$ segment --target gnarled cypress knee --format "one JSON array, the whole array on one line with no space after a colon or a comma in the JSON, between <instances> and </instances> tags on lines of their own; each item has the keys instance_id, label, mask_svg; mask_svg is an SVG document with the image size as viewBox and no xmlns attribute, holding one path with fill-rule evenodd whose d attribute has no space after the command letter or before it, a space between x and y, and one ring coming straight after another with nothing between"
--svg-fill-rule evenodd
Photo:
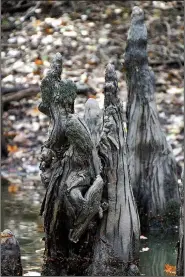
<instances>
[{"instance_id":1,"label":"gnarled cypress knee","mask_svg":"<svg viewBox=\"0 0 185 277\"><path fill-rule=\"evenodd\" d=\"M162 216L167 204L171 201L179 203L179 197L176 170L176 163L171 148L167 143L165 135L162 130L160 124L155 99L155 89L154 74L149 68L147 54L147 30L144 21L144 11L138 7L134 7L132 13L131 20L131 24L128 35L125 56L125 62L128 92L127 115L127 122L128 126L127 143L129 151L129 167L131 178L131 182L136 200L138 205L141 223L141 227L149 227L149 220L158 215Z\"/></svg>"},{"instance_id":2,"label":"gnarled cypress knee","mask_svg":"<svg viewBox=\"0 0 185 277\"><path fill-rule=\"evenodd\" d=\"M61 80L60 77L62 70L62 58L59 52L54 58L48 71L41 84L42 101L39 107L40 111L46 114L50 118L51 124L48 140L44 143L41 154L41 161L40 168L42 172L41 177L46 189L46 194L41 207L41 213L44 217L45 243L45 255L44 264L42 272L43 276L84 275L86 270L90 263L92 255L92 247L96 230L96 224L98 220L98 216L103 217L101 203L103 185L103 181L100 175L100 162L88 128L83 120L74 114L74 103L77 89L75 84L69 80Z\"/></svg>"},{"instance_id":3,"label":"gnarled cypress knee","mask_svg":"<svg viewBox=\"0 0 185 277\"><path fill-rule=\"evenodd\" d=\"M109 64L106 69L105 78L105 96L103 120L103 132L100 139L99 147L99 154L101 158L103 167L102 174L105 185L103 195L108 203L108 210L106 211L102 220L94 250L94 257L91 269L91 274L94 276L123 276L140 275L137 266L139 251L139 238L140 228L139 219L129 178L127 160L127 153L123 120L123 107L117 95L118 93L118 83L116 73L113 65Z\"/></svg>"}]
</instances>

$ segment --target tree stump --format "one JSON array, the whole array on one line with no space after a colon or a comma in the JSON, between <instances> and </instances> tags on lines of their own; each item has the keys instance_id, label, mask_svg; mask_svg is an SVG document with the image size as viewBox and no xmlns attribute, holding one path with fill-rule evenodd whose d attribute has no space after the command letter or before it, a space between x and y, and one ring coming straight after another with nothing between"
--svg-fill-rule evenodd
<instances>
[{"instance_id":1,"label":"tree stump","mask_svg":"<svg viewBox=\"0 0 185 277\"><path fill-rule=\"evenodd\" d=\"M167 203L171 201L175 201L179 203L178 185L176 171L176 163L171 148L167 143L165 135L162 130L159 121L154 92L155 87L154 74L149 68L146 48L147 46L147 30L144 21L144 15L143 10L138 7L134 7L132 12L131 21L131 25L129 30L125 55L125 62L127 82L128 92L127 115L127 127L128 131L127 138L127 143L129 151L129 169L131 178L131 182L138 207L142 228L148 228L152 218L162 215Z\"/></svg>"},{"instance_id":2,"label":"tree stump","mask_svg":"<svg viewBox=\"0 0 185 277\"><path fill-rule=\"evenodd\" d=\"M1 276L22 276L22 270L21 257L19 244L12 232L9 230L7 229L2 232L1 233Z\"/></svg>"},{"instance_id":3,"label":"tree stump","mask_svg":"<svg viewBox=\"0 0 185 277\"><path fill-rule=\"evenodd\" d=\"M94 255L93 262L90 268L91 275L96 276L126 276L139 275L139 271L137 267L139 255L139 240L140 228L139 219L129 178L127 160L127 151L124 127L123 122L123 109L117 95L118 91L118 83L116 73L113 65L109 64L106 69L105 78L105 87L104 91L105 95L103 122L103 132L100 138L100 142L98 146L103 168L102 173L103 179L105 184L103 196L108 205L108 209L105 213L101 222L94 249Z\"/></svg>"}]
</instances>

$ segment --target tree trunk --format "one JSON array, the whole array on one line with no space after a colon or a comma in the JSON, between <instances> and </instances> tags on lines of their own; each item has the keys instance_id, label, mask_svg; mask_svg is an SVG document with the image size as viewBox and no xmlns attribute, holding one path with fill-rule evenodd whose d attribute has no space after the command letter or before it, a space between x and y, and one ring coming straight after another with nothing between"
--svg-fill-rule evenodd
<instances>
[{"instance_id":1,"label":"tree trunk","mask_svg":"<svg viewBox=\"0 0 185 277\"><path fill-rule=\"evenodd\" d=\"M144 12L138 7L134 7L132 13L131 26L129 30L125 56L125 61L127 81L128 91L127 116L127 127L128 131L127 138L127 143L129 150L129 167L131 178L131 182L136 200L137 201L142 228L148 228L150 223L150 219L155 218L157 215L162 216L167 203L171 201L175 201L179 203L178 185L176 173L176 165L172 150L168 144L159 122L157 109L155 101L154 92L155 88L154 73L149 69L146 49L147 45L147 31L144 22Z\"/></svg>"},{"instance_id":2,"label":"tree trunk","mask_svg":"<svg viewBox=\"0 0 185 277\"><path fill-rule=\"evenodd\" d=\"M117 77L113 65L109 64L106 69L105 80L105 107L103 117L103 133L99 145L99 154L101 158L103 167L103 179L105 184L103 197L108 203L108 209L101 222L96 243L95 242L93 262L89 270L91 275L96 276L127 276L138 275L139 273L137 266L139 255L139 239L140 227L138 214L129 180L127 161L127 153L125 139L125 133L123 123L123 111L122 106L117 96L118 86Z\"/></svg>"}]
</instances>

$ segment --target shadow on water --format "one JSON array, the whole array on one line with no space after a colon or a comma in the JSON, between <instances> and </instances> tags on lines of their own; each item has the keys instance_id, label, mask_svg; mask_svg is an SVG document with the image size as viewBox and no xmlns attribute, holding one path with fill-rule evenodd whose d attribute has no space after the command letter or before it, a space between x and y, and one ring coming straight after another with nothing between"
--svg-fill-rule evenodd
<instances>
[{"instance_id":1,"label":"shadow on water","mask_svg":"<svg viewBox=\"0 0 185 277\"><path fill-rule=\"evenodd\" d=\"M42 228L42 222L39 213L41 202L43 198L44 191L43 187L38 186L29 188L29 186L14 194L8 192L8 185L2 185L1 218L1 230L10 229L15 235L20 245L24 272L33 271L41 272L42 261L44 246L42 239L44 235ZM141 250L149 248L149 251L140 252L140 270L143 275L150 276L166 276L164 270L165 264L175 265L177 256L176 247L178 239L178 232L166 233L153 232L145 235L148 239L144 240L141 240Z\"/></svg>"}]
</instances>

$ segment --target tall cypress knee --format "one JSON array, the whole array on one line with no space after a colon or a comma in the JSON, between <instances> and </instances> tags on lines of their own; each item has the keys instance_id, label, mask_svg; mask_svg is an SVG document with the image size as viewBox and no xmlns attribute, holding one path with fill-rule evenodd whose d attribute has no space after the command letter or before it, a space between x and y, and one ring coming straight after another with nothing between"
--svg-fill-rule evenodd
<instances>
[{"instance_id":1,"label":"tall cypress knee","mask_svg":"<svg viewBox=\"0 0 185 277\"><path fill-rule=\"evenodd\" d=\"M139 238L140 228L139 219L129 178L127 160L127 153L123 120L123 107L118 97L118 83L116 73L113 65L109 64L106 69L105 78L105 96L103 120L103 133L101 134L99 146L99 154L101 158L103 167L102 176L105 184L104 188L103 197L108 204L108 208L100 224L99 232L97 236L97 240L94 249L94 256L91 268L91 274L94 276L125 276L140 275L137 267L139 251Z\"/></svg>"},{"instance_id":2,"label":"tall cypress knee","mask_svg":"<svg viewBox=\"0 0 185 277\"><path fill-rule=\"evenodd\" d=\"M144 21L144 15L143 10L138 7L134 7L132 11L131 20L131 24L128 35L125 56L126 75L128 91L127 116L127 143L129 151L128 159L131 182L136 200L138 205L141 222L141 227L148 228L150 220L158 215L162 216L165 213L166 205L171 202L179 203L178 185L176 171L176 163L170 145L168 145L165 135L162 130L160 124L155 99L155 88L154 73L149 68L147 54L147 30Z\"/></svg>"}]
</instances>

